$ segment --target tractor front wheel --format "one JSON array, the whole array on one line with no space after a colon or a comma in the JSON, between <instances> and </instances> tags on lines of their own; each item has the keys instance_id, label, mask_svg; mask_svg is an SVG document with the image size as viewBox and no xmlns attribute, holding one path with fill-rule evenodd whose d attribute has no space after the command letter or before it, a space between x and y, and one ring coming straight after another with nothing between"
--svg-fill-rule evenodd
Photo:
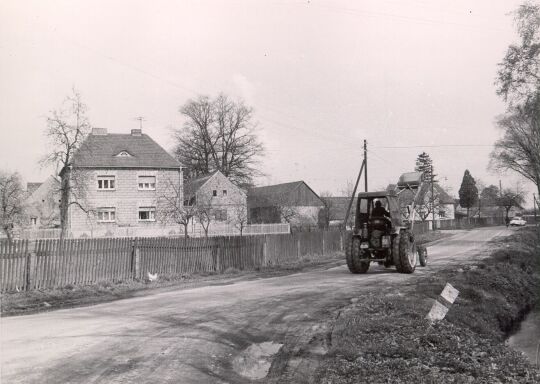
<instances>
[{"instance_id":1,"label":"tractor front wheel","mask_svg":"<svg viewBox=\"0 0 540 384\"><path fill-rule=\"evenodd\" d=\"M362 273L366 273L369 268L370 261L359 261L362 259L368 258L367 252L361 249L360 246L361 242L359 238L355 237L351 237L347 245L346 250L346 259L347 265L351 273L358 274Z\"/></svg>"},{"instance_id":2,"label":"tractor front wheel","mask_svg":"<svg viewBox=\"0 0 540 384\"><path fill-rule=\"evenodd\" d=\"M399 237L399 263L398 272L405 273L413 273L415 269L416 265L416 247L413 239L407 231L403 231Z\"/></svg>"},{"instance_id":3,"label":"tractor front wheel","mask_svg":"<svg viewBox=\"0 0 540 384\"><path fill-rule=\"evenodd\" d=\"M422 246L418 246L418 253L419 261L421 266L424 267L427 265L427 250L426 248Z\"/></svg>"}]
</instances>

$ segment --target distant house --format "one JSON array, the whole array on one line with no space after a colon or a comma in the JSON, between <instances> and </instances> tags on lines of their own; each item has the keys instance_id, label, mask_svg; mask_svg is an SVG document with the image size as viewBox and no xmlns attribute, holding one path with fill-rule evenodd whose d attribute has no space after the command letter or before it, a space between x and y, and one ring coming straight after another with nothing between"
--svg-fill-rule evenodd
<instances>
[{"instance_id":1,"label":"distant house","mask_svg":"<svg viewBox=\"0 0 540 384\"><path fill-rule=\"evenodd\" d=\"M493 205L482 205L481 202L479 207L478 203L469 209L469 217L497 217L504 218L506 215L506 208ZM455 199L455 212L456 218L461 217L467 217L467 208L461 207L459 203L459 199ZM508 216L511 218L515 216L519 216L523 210L518 207L513 207L508 211Z\"/></svg>"},{"instance_id":2,"label":"distant house","mask_svg":"<svg viewBox=\"0 0 540 384\"><path fill-rule=\"evenodd\" d=\"M106 129L95 128L75 154L70 172L62 170L61 177L68 177L78 187L70 197L69 214L69 228L74 236L101 236L115 233L118 229L132 228L136 230L131 233L137 234L137 230L151 230L163 225L157 219L156 211L158 199L164 196L177 198L182 202L182 185L183 181L181 164L153 140L139 129L133 129L130 134L120 134L108 133Z\"/></svg>"},{"instance_id":3,"label":"distant house","mask_svg":"<svg viewBox=\"0 0 540 384\"><path fill-rule=\"evenodd\" d=\"M433 192L435 204L435 220L450 220L455 218L455 209L454 200L440 185L433 183ZM417 212L416 219L420 222L422 218L426 221L430 221L433 220L433 213L431 209L432 200L431 183L424 183L417 196L416 202ZM409 190L404 190L399 193L399 201L401 208L412 204L416 191L414 193ZM393 190L396 185L389 185L387 190Z\"/></svg>"},{"instance_id":4,"label":"distant house","mask_svg":"<svg viewBox=\"0 0 540 384\"><path fill-rule=\"evenodd\" d=\"M215 221L228 221L232 219L236 212L240 209L246 210L246 201L247 197L245 192L233 183L224 175L220 171L216 171L208 175L185 181L183 189L184 193L184 205L189 206L203 206L211 208L212 219Z\"/></svg>"},{"instance_id":5,"label":"distant house","mask_svg":"<svg viewBox=\"0 0 540 384\"><path fill-rule=\"evenodd\" d=\"M60 198L60 182L55 177L51 176L42 183L27 183L27 197L25 201L25 211L31 228L54 228L60 226L60 212L59 208Z\"/></svg>"},{"instance_id":6,"label":"distant house","mask_svg":"<svg viewBox=\"0 0 540 384\"><path fill-rule=\"evenodd\" d=\"M287 222L293 225L317 225L319 212L324 207L324 203L318 195L303 181L294 182L251 188L248 192L247 202L249 217L249 222L253 224L262 223L283 223Z\"/></svg>"}]
</instances>

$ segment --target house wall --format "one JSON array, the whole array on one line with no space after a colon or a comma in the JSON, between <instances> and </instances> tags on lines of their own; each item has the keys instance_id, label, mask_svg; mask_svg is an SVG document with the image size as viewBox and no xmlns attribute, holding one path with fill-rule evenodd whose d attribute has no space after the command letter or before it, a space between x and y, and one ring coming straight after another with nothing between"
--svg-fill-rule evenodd
<instances>
[{"instance_id":1,"label":"house wall","mask_svg":"<svg viewBox=\"0 0 540 384\"><path fill-rule=\"evenodd\" d=\"M319 211L324 207L312 206L297 206L293 207L288 207L282 208L290 214L294 212L290 220L290 224L294 226L308 225L312 226L318 224ZM251 208L249 214L249 222L252 224L259 224L284 223L288 222L284 218L280 216L280 211L279 207L273 206L268 207L261 207Z\"/></svg>"},{"instance_id":2,"label":"house wall","mask_svg":"<svg viewBox=\"0 0 540 384\"><path fill-rule=\"evenodd\" d=\"M222 174L218 172L213 176L197 191L196 200L196 204L210 205L214 210L223 210L227 211L227 218L231 218L234 217L236 210L241 207L245 210L247 197L245 193ZM217 193L217 196L213 196L214 189ZM226 195L222 194L225 189L227 191Z\"/></svg>"},{"instance_id":3,"label":"house wall","mask_svg":"<svg viewBox=\"0 0 540 384\"><path fill-rule=\"evenodd\" d=\"M281 223L282 221L278 207L272 206L266 207L255 207L249 209L249 215L248 219L250 224L266 224Z\"/></svg>"},{"instance_id":4,"label":"house wall","mask_svg":"<svg viewBox=\"0 0 540 384\"><path fill-rule=\"evenodd\" d=\"M291 225L318 225L318 219L319 211L324 207L316 206L300 206L294 208L296 212L294 216L291 220Z\"/></svg>"},{"instance_id":5,"label":"house wall","mask_svg":"<svg viewBox=\"0 0 540 384\"><path fill-rule=\"evenodd\" d=\"M147 229L163 227L165 225L157 221L139 221L139 207L157 207L159 197L167 195L173 197L177 193L171 187L172 183L179 192L179 199L183 202L182 181L182 170L132 169L96 169L88 171L85 180L85 198L79 202L82 206L95 210L108 207L115 208L116 214L115 222L109 223L98 222L96 213L87 214L76 205L70 205L69 216L70 229L74 237L78 237L82 235L91 236L101 236L109 231L114 233L117 228L135 227ZM138 176L156 176L156 190L138 190ZM98 190L98 176L115 176L115 189L110 191L104 190Z\"/></svg>"},{"instance_id":6,"label":"house wall","mask_svg":"<svg viewBox=\"0 0 540 384\"><path fill-rule=\"evenodd\" d=\"M444 215L440 216L438 211L435 215L436 220L450 220L455 219L455 208L453 204L443 204L445 205L441 205L441 210L444 210Z\"/></svg>"},{"instance_id":7,"label":"house wall","mask_svg":"<svg viewBox=\"0 0 540 384\"><path fill-rule=\"evenodd\" d=\"M288 196L290 204L299 208L306 207L319 207L323 205L322 200L306 185L303 182L300 187L295 189L292 194Z\"/></svg>"},{"instance_id":8,"label":"house wall","mask_svg":"<svg viewBox=\"0 0 540 384\"><path fill-rule=\"evenodd\" d=\"M50 177L25 201L25 209L28 219L28 227L35 228L52 228L60 224L59 217L59 204L60 200L59 183L54 178ZM34 219L35 223L34 225L32 219Z\"/></svg>"}]
</instances>

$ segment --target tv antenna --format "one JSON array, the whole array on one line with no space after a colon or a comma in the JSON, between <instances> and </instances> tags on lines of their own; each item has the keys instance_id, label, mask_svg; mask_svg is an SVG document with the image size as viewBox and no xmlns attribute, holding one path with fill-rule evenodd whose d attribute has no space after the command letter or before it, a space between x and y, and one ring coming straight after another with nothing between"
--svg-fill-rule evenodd
<instances>
[{"instance_id":1,"label":"tv antenna","mask_svg":"<svg viewBox=\"0 0 540 384\"><path fill-rule=\"evenodd\" d=\"M146 121L146 118L143 116L139 116L134 119L137 120L138 120L140 125L140 129L142 130L142 125L143 121Z\"/></svg>"}]
</instances>

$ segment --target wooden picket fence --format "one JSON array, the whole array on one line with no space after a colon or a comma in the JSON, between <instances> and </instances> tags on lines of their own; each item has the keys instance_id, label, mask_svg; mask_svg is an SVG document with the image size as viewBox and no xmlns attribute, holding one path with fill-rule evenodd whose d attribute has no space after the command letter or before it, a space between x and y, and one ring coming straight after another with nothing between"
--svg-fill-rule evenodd
<instances>
[{"instance_id":1,"label":"wooden picket fence","mask_svg":"<svg viewBox=\"0 0 540 384\"><path fill-rule=\"evenodd\" d=\"M231 269L242 270L252 270L266 266L280 265L297 261L307 255L321 255L342 250L345 234L338 231L287 234L197 238L135 238L67 239L62 240L54 239L4 241L0 241L0 288L1 292L56 288L60 287L147 278L148 274L173 275L212 272L221 273Z\"/></svg>"},{"instance_id":2,"label":"wooden picket fence","mask_svg":"<svg viewBox=\"0 0 540 384\"><path fill-rule=\"evenodd\" d=\"M0 288L2 292L7 291L25 290L29 289L27 280L29 263L29 240L15 240L11 242L7 240L0 240Z\"/></svg>"}]
</instances>

